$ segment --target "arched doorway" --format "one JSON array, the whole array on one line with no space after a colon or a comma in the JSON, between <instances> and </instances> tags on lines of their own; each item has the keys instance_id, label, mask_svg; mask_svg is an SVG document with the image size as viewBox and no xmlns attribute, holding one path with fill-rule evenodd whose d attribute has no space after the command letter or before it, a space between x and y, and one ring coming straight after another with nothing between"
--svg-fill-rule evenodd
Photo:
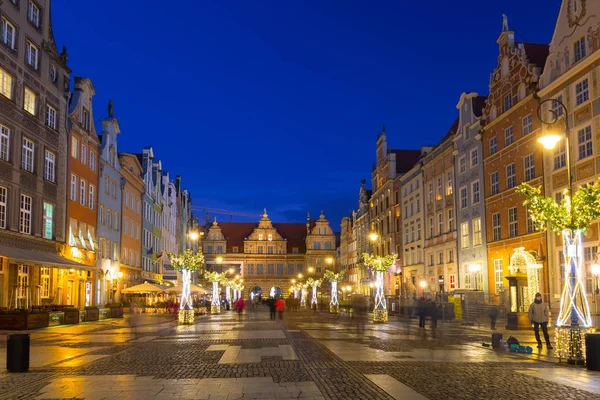
<instances>
[{"instance_id":1,"label":"arched doorway","mask_svg":"<svg viewBox=\"0 0 600 400\"><path fill-rule=\"evenodd\" d=\"M249 295L251 300L255 299L254 298L259 296L262 295L262 288L258 286L254 286L251 290Z\"/></svg>"},{"instance_id":2,"label":"arched doorway","mask_svg":"<svg viewBox=\"0 0 600 400\"><path fill-rule=\"evenodd\" d=\"M282 291L280 287L276 286L275 286L271 288L269 293L270 297L277 297L282 296Z\"/></svg>"}]
</instances>

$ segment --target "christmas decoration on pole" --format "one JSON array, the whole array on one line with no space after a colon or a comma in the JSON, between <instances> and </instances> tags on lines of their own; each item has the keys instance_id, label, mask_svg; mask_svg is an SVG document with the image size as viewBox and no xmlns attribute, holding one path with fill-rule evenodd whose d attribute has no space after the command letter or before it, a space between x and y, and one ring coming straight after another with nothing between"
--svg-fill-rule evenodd
<instances>
[{"instance_id":1,"label":"christmas decoration on pole","mask_svg":"<svg viewBox=\"0 0 600 400\"><path fill-rule=\"evenodd\" d=\"M375 296L375 304L373 314L373 321L377 323L383 323L388 321L388 315L384 291L384 274L389 268L395 264L397 257L395 253L387 256L377 256L366 253L363 253L364 264L368 266L374 270L376 274L376 278L375 287L376 291Z\"/></svg>"},{"instance_id":2,"label":"christmas decoration on pole","mask_svg":"<svg viewBox=\"0 0 600 400\"><path fill-rule=\"evenodd\" d=\"M211 305L211 314L220 314L221 310L220 303L219 283L223 280L225 274L211 271L205 271L204 278L210 282L212 282L213 288L212 300Z\"/></svg>"},{"instance_id":3,"label":"christmas decoration on pole","mask_svg":"<svg viewBox=\"0 0 600 400\"><path fill-rule=\"evenodd\" d=\"M182 282L182 289L179 314L178 315L178 322L181 324L194 324L194 312L193 305L191 301L191 294L190 290L191 280L191 273L199 270L204 262L204 257L201 251L195 253L189 249L180 254L168 253L167 254L173 268L180 273Z\"/></svg>"},{"instance_id":4,"label":"christmas decoration on pole","mask_svg":"<svg viewBox=\"0 0 600 400\"><path fill-rule=\"evenodd\" d=\"M582 277L582 264L583 260L582 237L593 220L600 218L600 179L593 184L584 185L572 195L571 190L565 190L563 198L559 204L552 198L543 196L540 187L535 188L523 182L516 191L525 197L524 205L527 207L533 221L543 230L547 229L562 234L563 242L563 251L565 262L565 282L561 297L559 314L556 324L556 334L557 354L559 359L566 358L570 364L583 364L585 356L585 334L593 330L590 308L587 299Z\"/></svg>"},{"instance_id":5,"label":"christmas decoration on pole","mask_svg":"<svg viewBox=\"0 0 600 400\"><path fill-rule=\"evenodd\" d=\"M339 313L339 306L337 284L344 279L345 271L341 271L337 273L330 270L326 270L324 274L324 278L330 282L331 288L330 311L330 313L337 314Z\"/></svg>"},{"instance_id":6,"label":"christmas decoration on pole","mask_svg":"<svg viewBox=\"0 0 600 400\"><path fill-rule=\"evenodd\" d=\"M310 286L312 288L311 307L312 308L314 307L316 310L318 301L317 300L317 288L321 285L322 281L322 279L318 279L308 278L306 282L306 285Z\"/></svg>"},{"instance_id":7,"label":"christmas decoration on pole","mask_svg":"<svg viewBox=\"0 0 600 400\"><path fill-rule=\"evenodd\" d=\"M301 283L300 285L301 297L300 306L302 307L306 307L306 302L307 290L308 284L306 283Z\"/></svg>"}]
</instances>

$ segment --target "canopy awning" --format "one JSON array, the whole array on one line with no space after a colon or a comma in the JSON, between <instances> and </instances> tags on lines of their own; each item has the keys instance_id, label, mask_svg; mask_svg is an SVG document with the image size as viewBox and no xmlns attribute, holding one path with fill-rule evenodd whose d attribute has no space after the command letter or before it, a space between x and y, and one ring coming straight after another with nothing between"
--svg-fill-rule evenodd
<instances>
[{"instance_id":1,"label":"canopy awning","mask_svg":"<svg viewBox=\"0 0 600 400\"><path fill-rule=\"evenodd\" d=\"M190 283L190 293L195 293L206 294L210 292L206 289L198 285L192 283L191 285ZM171 287L165 290L166 293L173 294L180 294L184 288L180 285L176 285L178 286Z\"/></svg>"},{"instance_id":2,"label":"canopy awning","mask_svg":"<svg viewBox=\"0 0 600 400\"><path fill-rule=\"evenodd\" d=\"M95 269L96 267L80 263L66 258L54 253L45 252L0 245L0 257L8 258L11 262L19 264L24 264L38 266L44 266L64 268L91 269Z\"/></svg>"},{"instance_id":3,"label":"canopy awning","mask_svg":"<svg viewBox=\"0 0 600 400\"><path fill-rule=\"evenodd\" d=\"M162 293L163 289L155 285L148 283L145 283L127 288L121 290L121 293L126 294L141 293L139 294L150 293Z\"/></svg>"}]
</instances>

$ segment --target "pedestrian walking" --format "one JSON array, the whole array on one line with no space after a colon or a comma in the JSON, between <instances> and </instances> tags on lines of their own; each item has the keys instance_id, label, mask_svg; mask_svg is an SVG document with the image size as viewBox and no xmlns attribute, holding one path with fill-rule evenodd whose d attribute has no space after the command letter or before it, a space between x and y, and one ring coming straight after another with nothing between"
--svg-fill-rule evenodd
<instances>
[{"instance_id":1,"label":"pedestrian walking","mask_svg":"<svg viewBox=\"0 0 600 400\"><path fill-rule=\"evenodd\" d=\"M275 302L276 311L277 311L280 320L284 319L283 318L283 314L285 307L285 302L282 297L279 297Z\"/></svg>"},{"instance_id":2,"label":"pedestrian walking","mask_svg":"<svg viewBox=\"0 0 600 400\"><path fill-rule=\"evenodd\" d=\"M499 307L495 305L492 306L488 308L488 315L490 319L491 326L491 330L496 330L496 323L499 313Z\"/></svg>"},{"instance_id":3,"label":"pedestrian walking","mask_svg":"<svg viewBox=\"0 0 600 400\"><path fill-rule=\"evenodd\" d=\"M242 318L242 315L245 308L245 303L242 297L240 297L234 304L237 311L239 320L243 319Z\"/></svg>"},{"instance_id":4,"label":"pedestrian walking","mask_svg":"<svg viewBox=\"0 0 600 400\"><path fill-rule=\"evenodd\" d=\"M270 315L270 320L275 320L276 318L276 301L274 298L270 297L266 300L266 301L267 306L269 307Z\"/></svg>"},{"instance_id":5,"label":"pedestrian walking","mask_svg":"<svg viewBox=\"0 0 600 400\"><path fill-rule=\"evenodd\" d=\"M357 296L352 300L353 318L356 322L356 327L357 333L364 334L365 328L365 324L368 318L368 309L366 300L360 298Z\"/></svg>"},{"instance_id":6,"label":"pedestrian walking","mask_svg":"<svg viewBox=\"0 0 600 400\"><path fill-rule=\"evenodd\" d=\"M541 293L536 293L534 301L529 308L528 314L530 322L533 324L534 329L535 337L538 343L538 348L542 348L542 342L539 333L539 328L541 327L543 332L546 343L547 349L552 349L553 347L551 345L547 327L549 318L549 310L547 305L543 301Z\"/></svg>"},{"instance_id":7,"label":"pedestrian walking","mask_svg":"<svg viewBox=\"0 0 600 400\"><path fill-rule=\"evenodd\" d=\"M419 327L421 328L425 328L426 307L425 300L422 296L418 301L417 304L417 312L419 319Z\"/></svg>"},{"instance_id":8,"label":"pedestrian walking","mask_svg":"<svg viewBox=\"0 0 600 400\"><path fill-rule=\"evenodd\" d=\"M438 312L438 306L436 302L434 301L430 301L430 303L428 307L428 314L430 315L431 319L431 328L437 328Z\"/></svg>"}]
</instances>

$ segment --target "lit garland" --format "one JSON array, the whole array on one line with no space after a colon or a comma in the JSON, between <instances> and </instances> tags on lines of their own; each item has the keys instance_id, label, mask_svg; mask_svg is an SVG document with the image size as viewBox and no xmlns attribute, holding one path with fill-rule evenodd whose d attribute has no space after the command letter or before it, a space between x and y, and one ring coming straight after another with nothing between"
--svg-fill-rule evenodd
<instances>
[{"instance_id":1,"label":"lit garland","mask_svg":"<svg viewBox=\"0 0 600 400\"><path fill-rule=\"evenodd\" d=\"M375 304L373 312L373 321L376 322L383 323L388 321L388 315L384 291L384 278L383 274L393 265L395 264L397 258L396 254L389 255L384 257L376 256L367 253L363 253L364 264L372 268L376 273L376 279L375 286L376 290L375 297Z\"/></svg>"},{"instance_id":2,"label":"lit garland","mask_svg":"<svg viewBox=\"0 0 600 400\"><path fill-rule=\"evenodd\" d=\"M187 249L182 254L168 253L167 254L173 268L181 273L182 286L182 290L178 320L180 324L194 324L194 316L193 305L191 301L191 293L190 289L191 281L191 272L199 270L204 262L204 255L200 251L196 253L189 249Z\"/></svg>"},{"instance_id":3,"label":"lit garland","mask_svg":"<svg viewBox=\"0 0 600 400\"><path fill-rule=\"evenodd\" d=\"M221 310L219 296L220 298L219 287L219 282L223 280L225 276L225 274L214 271L204 271L204 278L213 284L213 292L211 306L211 314L220 314Z\"/></svg>"},{"instance_id":4,"label":"lit garland","mask_svg":"<svg viewBox=\"0 0 600 400\"><path fill-rule=\"evenodd\" d=\"M542 196L541 187L535 188L523 182L516 191L525 197L524 205L527 207L532 219L542 231L548 229L552 231L562 233L563 241L563 252L565 259L565 283L561 297L559 314L557 322L556 335L557 351L559 358L569 358L569 362L580 363L585 357L585 347L583 338L586 332L593 331L590 310L582 280L582 234L586 232L592 221L600 218L600 179L593 184L584 185L572 195L566 189L560 204L556 203L553 198Z\"/></svg>"},{"instance_id":5,"label":"lit garland","mask_svg":"<svg viewBox=\"0 0 600 400\"><path fill-rule=\"evenodd\" d=\"M529 304L535 300L535 294L540 292L539 272L540 264L537 264L535 258L530 253L526 251L524 247L515 248L510 260L509 271L511 275L519 274L527 274L528 288L528 298Z\"/></svg>"},{"instance_id":6,"label":"lit garland","mask_svg":"<svg viewBox=\"0 0 600 400\"><path fill-rule=\"evenodd\" d=\"M345 271L341 271L337 273L330 270L326 270L324 274L324 278L330 282L331 286L330 312L331 313L335 314L339 313L339 306L337 288L337 283L343 280L345 275Z\"/></svg>"},{"instance_id":7,"label":"lit garland","mask_svg":"<svg viewBox=\"0 0 600 400\"><path fill-rule=\"evenodd\" d=\"M322 281L322 279L318 279L308 278L305 284L313 288L312 289L311 308L313 305L316 306L318 302L317 301L317 288L321 285Z\"/></svg>"}]
</instances>

